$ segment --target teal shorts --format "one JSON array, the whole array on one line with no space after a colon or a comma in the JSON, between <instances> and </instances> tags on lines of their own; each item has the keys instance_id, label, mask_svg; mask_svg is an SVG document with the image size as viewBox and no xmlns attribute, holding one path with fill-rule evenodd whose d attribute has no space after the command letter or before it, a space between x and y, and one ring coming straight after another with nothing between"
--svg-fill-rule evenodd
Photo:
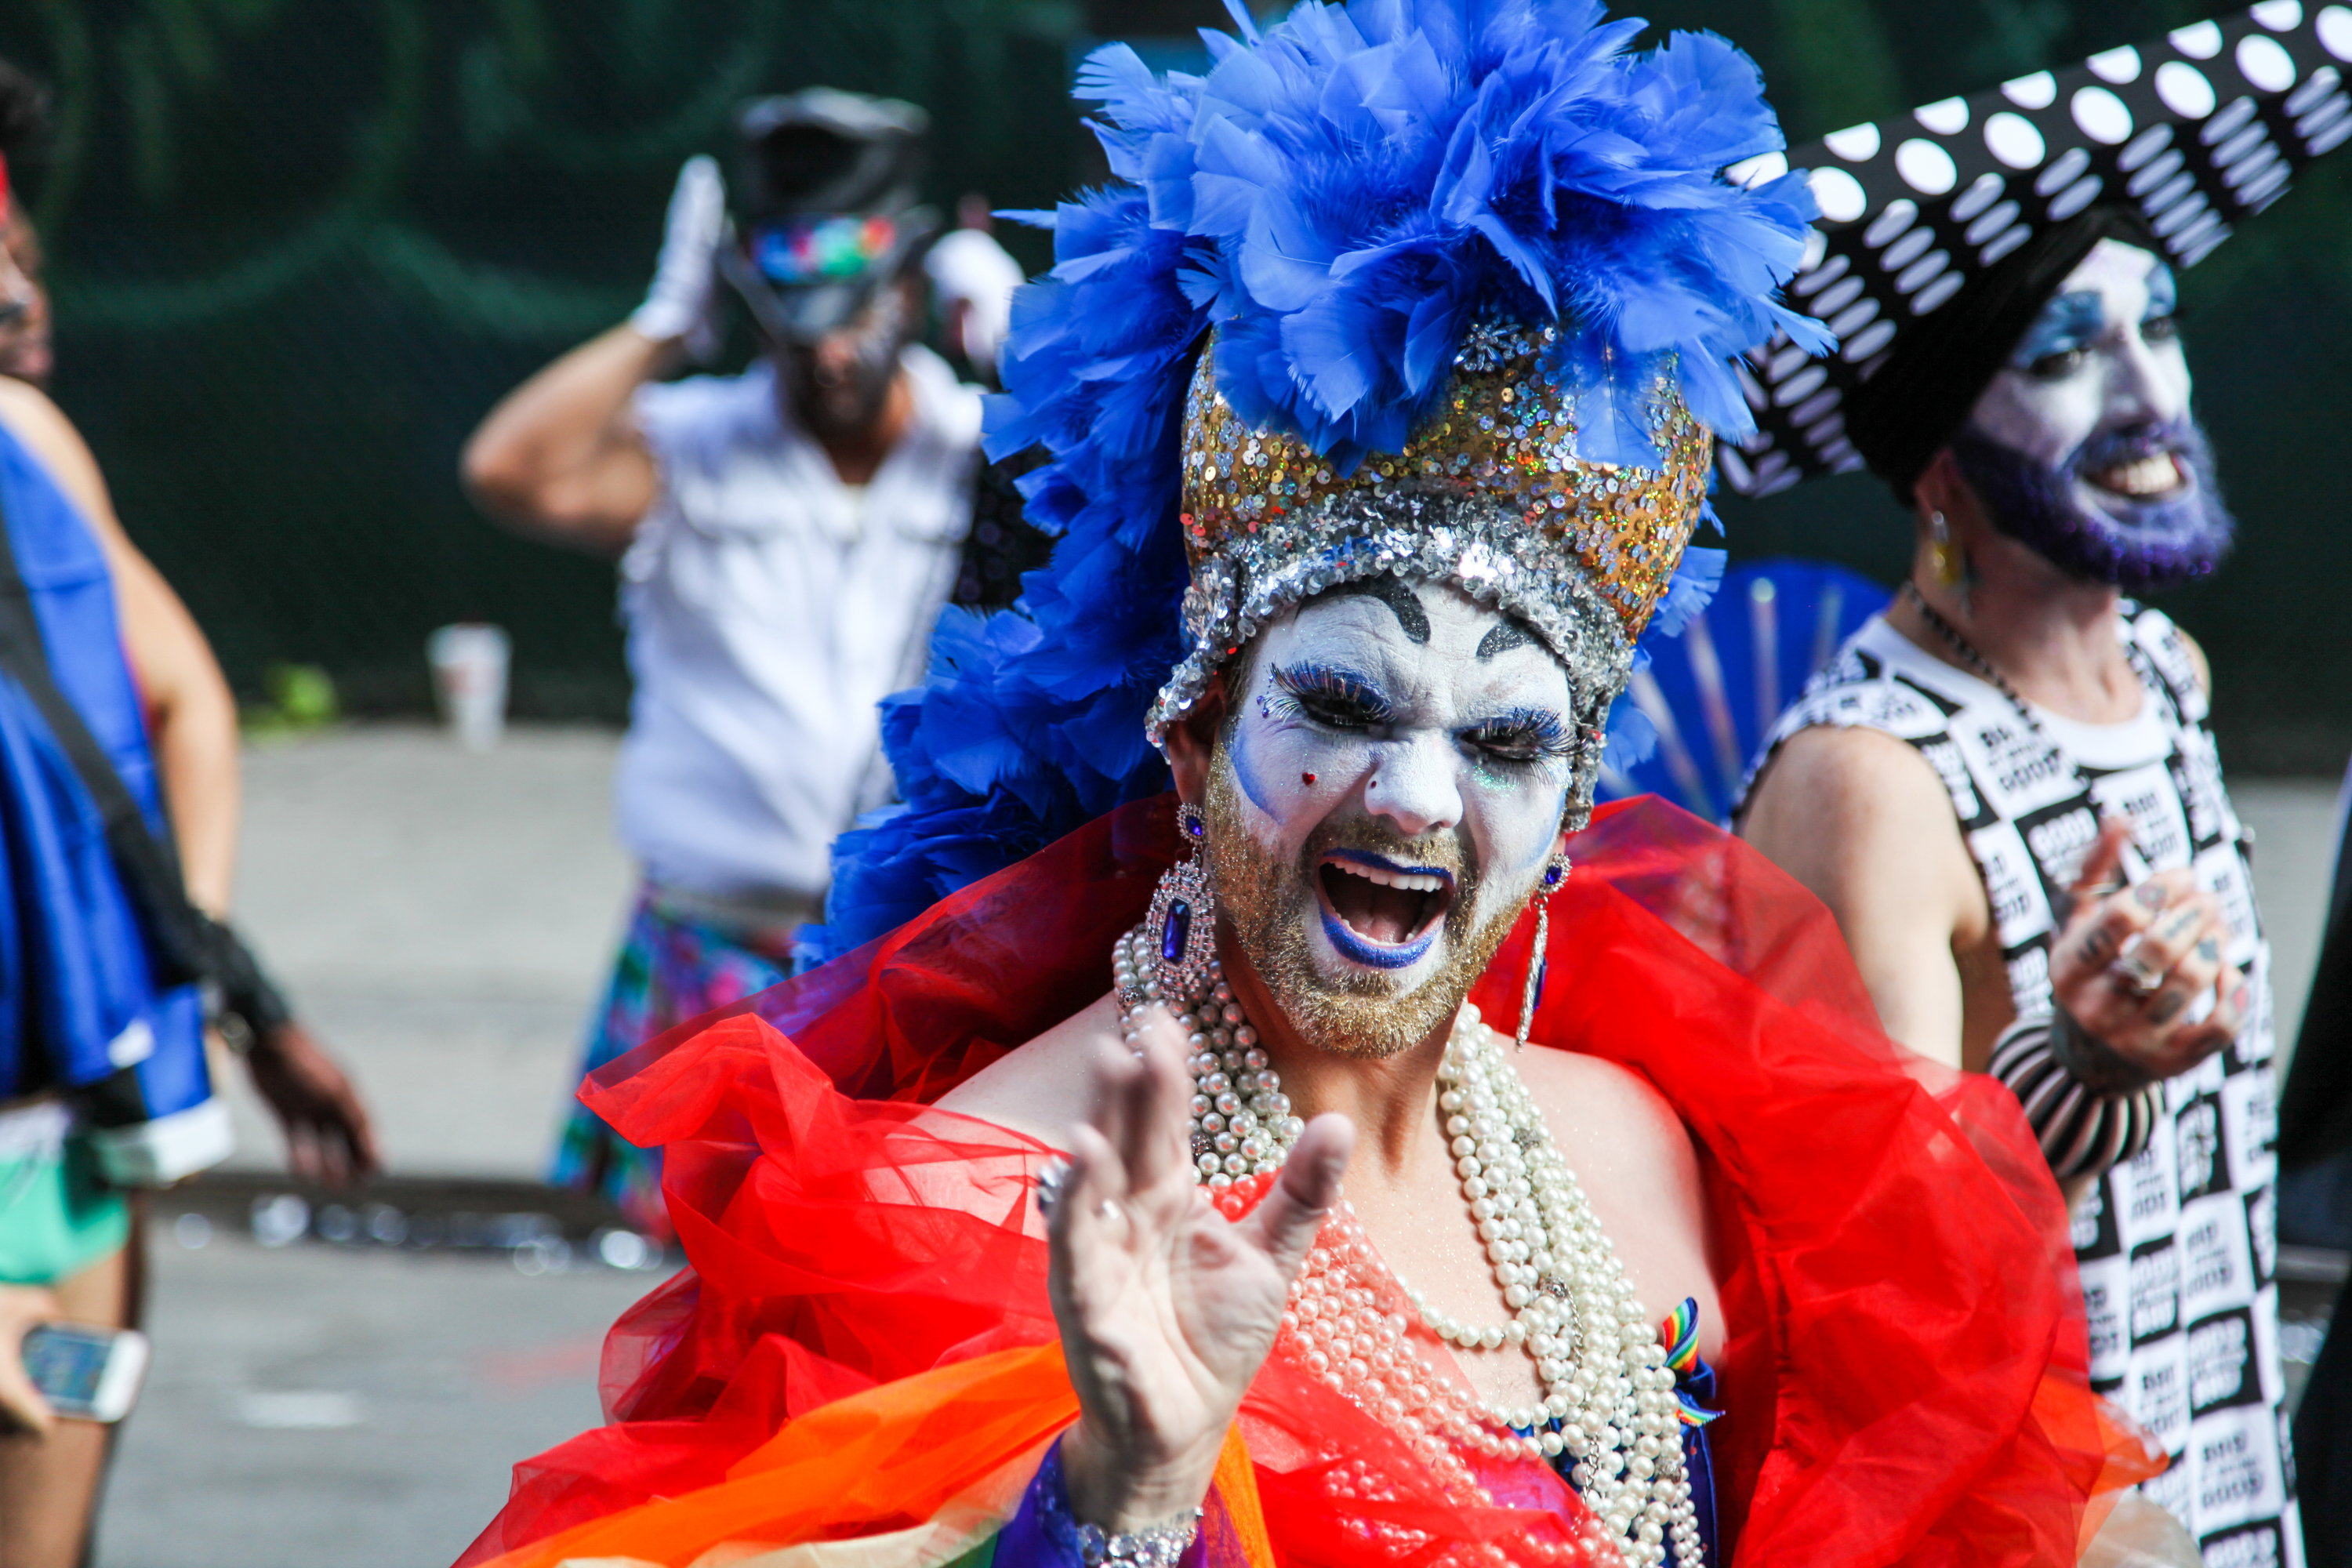
<instances>
[{"instance_id":1,"label":"teal shorts","mask_svg":"<svg viewBox=\"0 0 2352 1568\"><path fill-rule=\"evenodd\" d=\"M60 1151L0 1160L0 1284L47 1286L72 1277L123 1247L130 1237L130 1210L121 1194L102 1182L93 1151L85 1140L69 1136Z\"/></svg>"}]
</instances>

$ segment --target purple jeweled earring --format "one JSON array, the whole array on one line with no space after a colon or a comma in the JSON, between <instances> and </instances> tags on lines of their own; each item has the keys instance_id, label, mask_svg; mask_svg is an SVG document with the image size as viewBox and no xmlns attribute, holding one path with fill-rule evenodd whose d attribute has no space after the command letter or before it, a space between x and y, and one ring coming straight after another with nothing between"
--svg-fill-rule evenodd
<instances>
[{"instance_id":1,"label":"purple jeweled earring","mask_svg":"<svg viewBox=\"0 0 2352 1568\"><path fill-rule=\"evenodd\" d=\"M1207 831L1205 818L1197 806L1184 803L1178 810L1179 833L1191 857L1171 867L1160 879L1143 928L1150 943L1160 996L1172 1007L1208 990L1214 963L1215 907L1208 871L1202 858Z\"/></svg>"},{"instance_id":2,"label":"purple jeweled earring","mask_svg":"<svg viewBox=\"0 0 2352 1568\"><path fill-rule=\"evenodd\" d=\"M1515 1038L1517 1049L1523 1050L1528 1044L1536 1011L1540 999L1548 968L1549 927L1549 897L1565 881L1572 865L1565 855L1548 864L1534 899L1538 913L1538 926L1524 987L1522 1008Z\"/></svg>"}]
</instances>

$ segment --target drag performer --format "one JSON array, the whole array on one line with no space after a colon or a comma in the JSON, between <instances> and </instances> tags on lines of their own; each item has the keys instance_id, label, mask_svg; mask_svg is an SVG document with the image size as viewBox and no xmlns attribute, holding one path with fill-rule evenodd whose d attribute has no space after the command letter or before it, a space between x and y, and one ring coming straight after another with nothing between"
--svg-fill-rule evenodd
<instances>
[{"instance_id":1,"label":"drag performer","mask_svg":"<svg viewBox=\"0 0 2352 1568\"><path fill-rule=\"evenodd\" d=\"M860 1563L2070 1563L2148 1458L2089 1396L2057 1194L2013 1106L1994 1086L1897 1059L1817 906L1735 840L1656 805L1593 812L1606 719L1645 635L1688 614L1720 558L1684 549L1704 510L1712 428L1748 427L1728 359L1780 327L1819 340L1772 292L1801 258L1810 206L1794 177L1743 191L1717 172L1780 142L1751 63L1711 35L1626 54L1642 26L1580 6L1431 2L1302 7L1265 35L1212 38L1213 73L1157 80L1121 46L1086 68L1117 184L1056 213L1057 269L1018 305L997 445L1052 449L1026 489L1061 542L1015 614L944 624L931 685L894 701L885 726L909 803L849 845L854 914L905 896L912 918L818 972L645 1047L594 1077L584 1097L632 1140L665 1148L664 1188L693 1267L631 1312L607 1345L607 1425L520 1467L513 1500L465 1561ZM994 840L1106 785L1113 806L1033 856L976 880Z\"/></svg>"},{"instance_id":2,"label":"drag performer","mask_svg":"<svg viewBox=\"0 0 2352 1568\"><path fill-rule=\"evenodd\" d=\"M592 1068L684 1019L768 987L791 972L795 931L821 917L832 838L890 793L877 750L875 703L920 677L928 628L956 582L971 518L981 419L980 397L913 338L924 321L922 258L938 223L915 199L929 120L913 105L820 89L750 103L739 117L741 158L735 219L715 163L698 157L680 172L654 288L630 321L564 356L509 396L475 434L465 458L467 483L485 506L528 534L620 559L635 697L615 783L620 831L645 878L587 1052ZM613 1196L646 1228L666 1231L654 1160L576 1109L557 1153L554 1179ZM658 381L717 343L722 274L748 304L764 353L742 375Z\"/></svg>"},{"instance_id":3,"label":"drag performer","mask_svg":"<svg viewBox=\"0 0 2352 1568\"><path fill-rule=\"evenodd\" d=\"M2204 657L2182 630L2134 597L2210 574L2232 539L2175 321L2176 276L2282 193L2294 168L2352 134L2336 63L2352 56L2352 21L2341 11L2262 5L2250 14L1827 138L1811 175L1826 238L1792 293L1831 320L1841 351L1761 355L1767 428L1724 466L1749 488L1772 489L1809 471L1867 465L1916 517L1916 563L1896 603L1863 627L1777 725L1742 807L1741 832L1831 906L1890 1035L1935 1059L1993 1074L2013 1089L2071 1196L2095 1380L2165 1445L2174 1463L2144 1489L2189 1527L2210 1563L2300 1562L2276 1342L2273 1048L2269 965L2241 826L2220 775Z\"/></svg>"}]
</instances>

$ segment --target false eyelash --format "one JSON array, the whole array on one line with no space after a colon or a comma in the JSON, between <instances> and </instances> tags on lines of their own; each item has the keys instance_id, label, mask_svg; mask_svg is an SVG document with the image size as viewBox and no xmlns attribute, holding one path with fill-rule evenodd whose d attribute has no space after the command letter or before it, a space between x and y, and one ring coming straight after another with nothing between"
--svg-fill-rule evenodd
<instances>
[{"instance_id":1,"label":"false eyelash","mask_svg":"<svg viewBox=\"0 0 2352 1568\"><path fill-rule=\"evenodd\" d=\"M1393 719L1393 706L1375 687L1355 675L1317 665L1302 664L1286 668L1277 666L1271 670L1270 684L1276 689L1260 700L1265 716L1296 719L1328 725L1367 727L1387 724Z\"/></svg>"},{"instance_id":2,"label":"false eyelash","mask_svg":"<svg viewBox=\"0 0 2352 1568\"><path fill-rule=\"evenodd\" d=\"M1527 758L1499 759L1518 765L1537 765L1570 760L1575 752L1574 738L1557 714L1543 709L1519 709L1486 720L1457 733L1464 742L1487 749L1496 746L1527 747L1534 753Z\"/></svg>"}]
</instances>

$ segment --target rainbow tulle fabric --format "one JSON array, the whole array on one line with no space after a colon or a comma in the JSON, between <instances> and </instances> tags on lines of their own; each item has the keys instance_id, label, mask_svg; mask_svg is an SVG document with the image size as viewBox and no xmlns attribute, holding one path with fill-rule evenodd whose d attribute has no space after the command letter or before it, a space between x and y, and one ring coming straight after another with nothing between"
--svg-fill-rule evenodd
<instances>
[{"instance_id":1,"label":"rainbow tulle fabric","mask_svg":"<svg viewBox=\"0 0 2352 1568\"><path fill-rule=\"evenodd\" d=\"M1045 1152L1026 1139L925 1103L1108 989L1108 935L1137 921L1176 848L1171 801L1120 809L833 965L655 1040L592 1078L582 1097L631 1140L665 1148L665 1190L691 1266L623 1317L606 1343L602 1390L611 1422L517 1467L511 1501L462 1561L513 1568L585 1563L828 1566L982 1563L1046 1447L1076 1412L1045 1300L1045 1250L1028 1185ZM1571 846L1577 869L1551 902L1550 973L1534 1038L1606 1058L1646 1078L1676 1108L1700 1155L1727 1331L1712 1442L1726 1563L1833 1568L1897 1563L2000 1568L2071 1562L2115 1490L2162 1465L2093 1397L2062 1203L2017 1109L1992 1083L1927 1066L1885 1040L1827 911L1748 847L1673 808L1647 800L1605 808ZM1208 1563L1258 1566L1434 1563L1441 1550L1559 1529L1580 1508L1562 1485L1472 1509L1444 1500L1397 1441L1343 1397L1276 1358L1245 1401L1210 1503ZM1527 919L1506 944L1475 999L1494 1016L1512 1013L1535 925ZM1397 1558L1379 1543L1380 1530L1422 1531L1431 1545Z\"/></svg>"}]
</instances>

